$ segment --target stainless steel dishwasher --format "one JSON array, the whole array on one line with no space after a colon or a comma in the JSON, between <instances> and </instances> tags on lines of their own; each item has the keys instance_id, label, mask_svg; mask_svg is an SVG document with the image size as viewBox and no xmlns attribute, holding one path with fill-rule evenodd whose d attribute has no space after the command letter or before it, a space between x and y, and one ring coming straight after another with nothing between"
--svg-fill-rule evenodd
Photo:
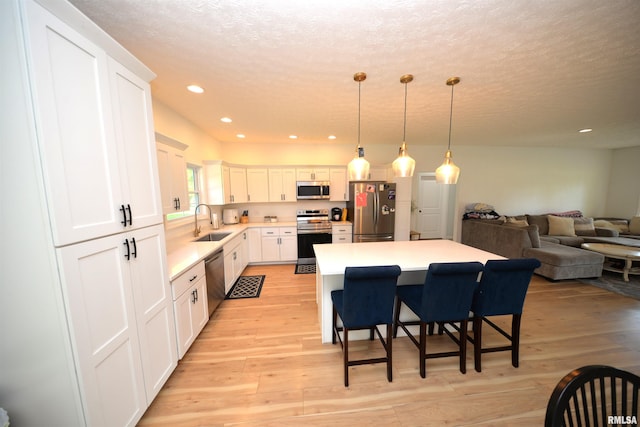
<instances>
[{"instance_id":1,"label":"stainless steel dishwasher","mask_svg":"<svg viewBox=\"0 0 640 427\"><path fill-rule=\"evenodd\" d=\"M225 298L225 288L224 265L223 248L205 258L206 280L209 317L218 306Z\"/></svg>"}]
</instances>

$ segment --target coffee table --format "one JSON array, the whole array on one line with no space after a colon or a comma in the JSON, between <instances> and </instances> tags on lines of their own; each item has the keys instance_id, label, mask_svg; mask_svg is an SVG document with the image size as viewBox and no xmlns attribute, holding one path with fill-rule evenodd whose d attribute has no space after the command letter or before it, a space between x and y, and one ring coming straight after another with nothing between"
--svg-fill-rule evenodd
<instances>
[{"instance_id":1,"label":"coffee table","mask_svg":"<svg viewBox=\"0 0 640 427\"><path fill-rule=\"evenodd\" d=\"M624 262L624 267L620 268L615 261L611 262L605 262L603 269L608 271L619 272L623 274L624 281L629 281L629 274L640 274L640 267L633 267L633 262L640 262L640 248L621 245L601 243L584 243L581 248L600 253L607 258L615 260L619 260Z\"/></svg>"}]
</instances>

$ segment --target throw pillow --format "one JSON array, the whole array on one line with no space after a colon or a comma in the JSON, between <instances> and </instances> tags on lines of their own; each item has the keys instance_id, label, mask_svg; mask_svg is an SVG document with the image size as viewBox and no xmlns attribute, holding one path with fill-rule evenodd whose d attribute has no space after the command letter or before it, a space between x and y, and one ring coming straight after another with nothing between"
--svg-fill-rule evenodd
<instances>
[{"instance_id":1,"label":"throw pillow","mask_svg":"<svg viewBox=\"0 0 640 427\"><path fill-rule=\"evenodd\" d=\"M560 217L552 215L548 215L549 229L549 235L554 236L576 236L574 225L574 218L570 217Z\"/></svg>"},{"instance_id":2,"label":"throw pillow","mask_svg":"<svg viewBox=\"0 0 640 427\"><path fill-rule=\"evenodd\" d=\"M631 219L629 223L629 232L632 234L636 235L640 235L640 216L636 216L632 218Z\"/></svg>"},{"instance_id":3,"label":"throw pillow","mask_svg":"<svg viewBox=\"0 0 640 427\"><path fill-rule=\"evenodd\" d=\"M519 219L515 217L507 217L506 220L506 224L523 227L529 225L526 219Z\"/></svg>"},{"instance_id":4,"label":"throw pillow","mask_svg":"<svg viewBox=\"0 0 640 427\"><path fill-rule=\"evenodd\" d=\"M595 229L593 218L587 218L583 217L581 218L574 218L574 224L575 234L578 236L597 236Z\"/></svg>"}]
</instances>

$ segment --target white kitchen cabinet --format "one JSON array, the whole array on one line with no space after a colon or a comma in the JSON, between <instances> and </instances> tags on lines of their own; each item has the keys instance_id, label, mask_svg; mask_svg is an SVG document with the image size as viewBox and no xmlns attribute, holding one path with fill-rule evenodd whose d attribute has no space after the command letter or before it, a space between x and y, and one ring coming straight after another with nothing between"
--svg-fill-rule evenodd
<instances>
[{"instance_id":1,"label":"white kitchen cabinet","mask_svg":"<svg viewBox=\"0 0 640 427\"><path fill-rule=\"evenodd\" d=\"M352 243L352 224L348 223L332 223L332 243Z\"/></svg>"},{"instance_id":2,"label":"white kitchen cabinet","mask_svg":"<svg viewBox=\"0 0 640 427\"><path fill-rule=\"evenodd\" d=\"M230 166L220 161L205 161L204 165L206 184L206 203L212 205L222 205L234 203L243 203L247 202L247 179L246 168Z\"/></svg>"},{"instance_id":3,"label":"white kitchen cabinet","mask_svg":"<svg viewBox=\"0 0 640 427\"><path fill-rule=\"evenodd\" d=\"M166 269L163 225L150 227L71 245L58 249L61 276L65 285L63 290L68 306L68 312L85 402L88 425L135 425L175 368L177 363L176 338L171 294Z\"/></svg>"},{"instance_id":4,"label":"white kitchen cabinet","mask_svg":"<svg viewBox=\"0 0 640 427\"><path fill-rule=\"evenodd\" d=\"M176 278L171 282L175 319L177 340L178 358L182 359L184 355L206 324L208 320L208 309L206 279L204 261L200 262Z\"/></svg>"},{"instance_id":5,"label":"white kitchen cabinet","mask_svg":"<svg viewBox=\"0 0 640 427\"><path fill-rule=\"evenodd\" d=\"M264 168L246 168L247 194L247 202L269 202L269 182L268 169Z\"/></svg>"},{"instance_id":6,"label":"white kitchen cabinet","mask_svg":"<svg viewBox=\"0 0 640 427\"><path fill-rule=\"evenodd\" d=\"M164 214L189 210L190 204L188 196L188 190L186 169L187 167L184 151L162 143L158 142L156 148L161 193L162 209Z\"/></svg>"},{"instance_id":7,"label":"white kitchen cabinet","mask_svg":"<svg viewBox=\"0 0 640 427\"><path fill-rule=\"evenodd\" d=\"M248 261L249 263L262 262L262 254L261 241L262 237L260 228L249 228L247 231Z\"/></svg>"},{"instance_id":8,"label":"white kitchen cabinet","mask_svg":"<svg viewBox=\"0 0 640 427\"><path fill-rule=\"evenodd\" d=\"M248 247L247 233L245 231L231 240L223 245L224 255L225 292L227 294L248 263L247 255Z\"/></svg>"},{"instance_id":9,"label":"white kitchen cabinet","mask_svg":"<svg viewBox=\"0 0 640 427\"><path fill-rule=\"evenodd\" d=\"M295 202L296 200L296 170L293 168L269 168L268 172L269 176L269 201L274 202L282 201Z\"/></svg>"},{"instance_id":10,"label":"white kitchen cabinet","mask_svg":"<svg viewBox=\"0 0 640 427\"><path fill-rule=\"evenodd\" d=\"M54 271L45 280L31 281L27 271L20 279L36 298L13 319L21 324L21 340L18 346L10 334L7 338L7 365L22 381L24 387L12 378L3 378L3 388L13 397L12 410L25 425L63 425L120 426L135 425L177 364L174 316L166 270L166 258L149 83L155 75L67 2L43 2L47 8L32 0L10 0L2 2L0 18L10 40L6 46L12 53L3 64L3 90L11 88L11 100L18 112L6 125L17 147L13 161L20 164L22 195L19 209L25 221L39 231L38 239L27 238L31 244L28 252L36 259L32 268ZM43 392L32 392L35 382ZM42 349L28 341L40 341Z\"/></svg>"},{"instance_id":11,"label":"white kitchen cabinet","mask_svg":"<svg viewBox=\"0 0 640 427\"><path fill-rule=\"evenodd\" d=\"M55 245L59 246L159 223L162 219L153 133L150 90L148 83L136 76L110 57L100 48L35 3L27 2L26 6L31 78L35 102L34 111L44 172Z\"/></svg>"},{"instance_id":12,"label":"white kitchen cabinet","mask_svg":"<svg viewBox=\"0 0 640 427\"><path fill-rule=\"evenodd\" d=\"M297 231L296 227L265 227L261 229L261 238L262 262L287 261L293 261L297 260Z\"/></svg>"},{"instance_id":13,"label":"white kitchen cabinet","mask_svg":"<svg viewBox=\"0 0 640 427\"><path fill-rule=\"evenodd\" d=\"M330 181L330 168L296 168L296 176L298 181Z\"/></svg>"},{"instance_id":14,"label":"white kitchen cabinet","mask_svg":"<svg viewBox=\"0 0 640 427\"><path fill-rule=\"evenodd\" d=\"M225 185L229 190L229 203L244 203L248 201L247 180L246 169L239 167L229 167L228 179L229 179L227 186L225 180ZM224 174L226 181L226 174Z\"/></svg>"},{"instance_id":15,"label":"white kitchen cabinet","mask_svg":"<svg viewBox=\"0 0 640 427\"><path fill-rule=\"evenodd\" d=\"M348 200L348 189L347 168L330 168L330 201L344 201Z\"/></svg>"}]
</instances>

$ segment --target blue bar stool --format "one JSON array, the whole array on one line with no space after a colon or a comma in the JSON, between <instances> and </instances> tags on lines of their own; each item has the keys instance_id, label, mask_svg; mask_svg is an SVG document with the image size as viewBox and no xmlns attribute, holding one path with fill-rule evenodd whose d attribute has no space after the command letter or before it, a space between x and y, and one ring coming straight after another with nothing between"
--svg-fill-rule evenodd
<instances>
[{"instance_id":1,"label":"blue bar stool","mask_svg":"<svg viewBox=\"0 0 640 427\"><path fill-rule=\"evenodd\" d=\"M426 358L432 358L454 356L459 356L460 362L460 371L466 374L466 353L467 327L472 299L478 283L479 274L484 266L478 262L458 262L454 263L434 263L429 265L424 284L397 286L394 331L394 337L397 336L398 325L402 328L419 350L420 374L423 379L426 374ZM428 324L432 333L434 323L439 323L441 331L445 332L452 340L458 344L458 351L426 354L426 332ZM418 316L419 321L402 322L399 318L400 310L403 303L414 313ZM460 327L454 327L460 332L460 339L453 335L448 329L444 328L444 324L451 324L460 321ZM407 329L407 325L420 325L419 337L417 340Z\"/></svg>"},{"instance_id":2,"label":"blue bar stool","mask_svg":"<svg viewBox=\"0 0 640 427\"><path fill-rule=\"evenodd\" d=\"M344 383L347 388L349 384L348 373L349 366L387 362L387 381L392 382L392 335L393 311L397 280L402 270L398 265L392 266L358 267L346 267L344 278L344 289L332 291L331 296L333 307L333 320L332 343L336 344L336 336L340 341L343 351L344 373ZM349 353L348 338L350 330L370 329L370 340L374 340L374 329L386 352L386 357L354 360L349 360ZM385 323L387 327L386 341L382 336L377 326ZM337 326L338 315L342 322L342 327ZM339 332L343 332L345 338L341 339Z\"/></svg>"},{"instance_id":3,"label":"blue bar stool","mask_svg":"<svg viewBox=\"0 0 640 427\"><path fill-rule=\"evenodd\" d=\"M530 281L535 269L541 265L539 260L532 258L522 259L490 260L485 264L480 283L474 297L471 309L473 313L473 338L469 337L469 341L474 344L474 363L476 372L481 372L481 354L500 351L512 351L512 365L518 368L519 360L520 326L524 302ZM482 348L482 323L486 323L508 340L509 345L486 348ZM511 333L510 334L486 317L488 316L512 315Z\"/></svg>"}]
</instances>

